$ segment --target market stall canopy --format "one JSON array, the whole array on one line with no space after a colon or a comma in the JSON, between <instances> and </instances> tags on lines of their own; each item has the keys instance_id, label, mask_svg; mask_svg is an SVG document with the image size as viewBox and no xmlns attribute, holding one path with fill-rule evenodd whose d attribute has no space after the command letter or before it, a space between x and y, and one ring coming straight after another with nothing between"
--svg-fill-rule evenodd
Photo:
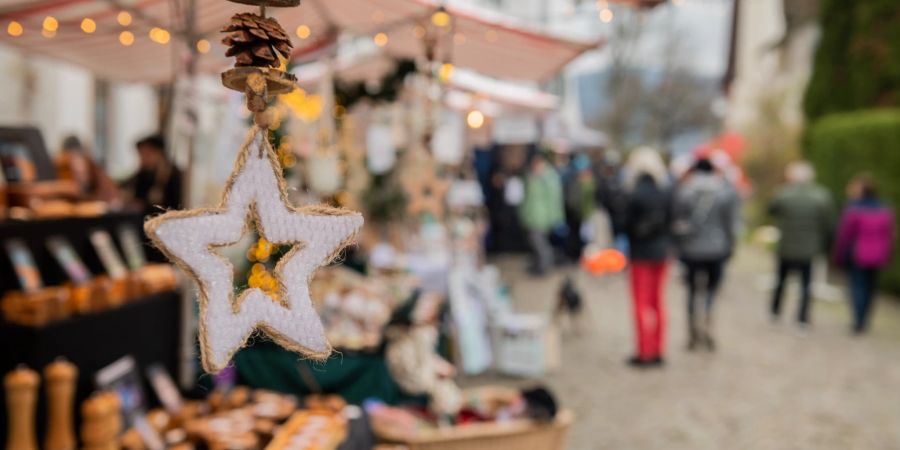
<instances>
[{"instance_id":1,"label":"market stall canopy","mask_svg":"<svg viewBox=\"0 0 900 450\"><path fill-rule=\"evenodd\" d=\"M513 82L489 77L468 69L454 68L442 81L448 89L446 99L449 105L458 109L467 109L486 102L495 103L503 106L540 111L549 111L557 109L561 102L558 96L542 91L532 82ZM386 54L377 50L367 51L363 50L341 55L330 62L321 61L302 65L292 70L300 81L300 86L312 91L318 87L330 69L334 76L344 82L365 82L378 79L395 68L397 61Z\"/></svg>"},{"instance_id":2,"label":"market stall canopy","mask_svg":"<svg viewBox=\"0 0 900 450\"><path fill-rule=\"evenodd\" d=\"M435 53L436 59L494 77L521 80L545 81L551 78L567 63L582 53L598 46L600 42L582 41L557 35L493 10L471 6L453 6L444 9L450 19L439 33ZM313 33L325 33L331 26L354 34L376 36L379 32L385 35L378 40L392 56L407 58L424 58L426 46L423 41L426 30L441 22L433 17L441 2L428 0L306 0L306 11L294 9L287 13L301 20L324 23L325 28L320 30L310 27ZM318 17L314 19L309 15L310 10ZM286 27L292 23L285 22Z\"/></svg>"},{"instance_id":3,"label":"market stall canopy","mask_svg":"<svg viewBox=\"0 0 900 450\"><path fill-rule=\"evenodd\" d=\"M158 82L168 80L188 60L189 48L196 48L198 70L216 72L228 66L218 31L234 13L253 10L249 7L221 0L24 0L0 6L0 24L6 27L7 37L4 41L32 53L50 56L85 66L101 77L118 80ZM598 46L598 42L580 41L552 34L494 11L482 8L452 6L445 9L450 20L439 27L435 55L436 59L500 78L541 81L551 78L568 62L583 52ZM339 32L375 37L388 53L396 57L421 58L425 56L424 29L435 26L432 16L441 5L435 0L306 0L301 7L270 10L293 36L296 47L294 57L302 58L334 42ZM185 33L189 6L194 5L195 26L192 33Z\"/></svg>"}]
</instances>

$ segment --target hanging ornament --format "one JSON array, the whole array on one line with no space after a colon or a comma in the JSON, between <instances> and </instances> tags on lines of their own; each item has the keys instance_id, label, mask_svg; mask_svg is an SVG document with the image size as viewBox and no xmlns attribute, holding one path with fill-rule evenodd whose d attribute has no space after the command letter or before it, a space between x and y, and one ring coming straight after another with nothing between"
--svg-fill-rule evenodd
<instances>
[{"instance_id":1,"label":"hanging ornament","mask_svg":"<svg viewBox=\"0 0 900 450\"><path fill-rule=\"evenodd\" d=\"M434 129L431 141L431 152L437 162L447 165L456 165L461 163L464 156L464 136L465 128L462 115L452 111L447 111L440 115L441 119L441 123Z\"/></svg>"},{"instance_id":2,"label":"hanging ornament","mask_svg":"<svg viewBox=\"0 0 900 450\"><path fill-rule=\"evenodd\" d=\"M366 154L367 165L372 174L378 175L386 173L392 169L396 161L396 154L390 126L380 123L374 123L368 127L366 135L366 146L367 150Z\"/></svg>"},{"instance_id":3,"label":"hanging ornament","mask_svg":"<svg viewBox=\"0 0 900 450\"><path fill-rule=\"evenodd\" d=\"M441 178L436 172L433 164L428 164L416 173L408 175L402 182L408 196L407 213L413 217L418 217L424 213L429 213L436 219L441 220L444 215L444 200L450 184Z\"/></svg>"},{"instance_id":4,"label":"hanging ornament","mask_svg":"<svg viewBox=\"0 0 900 450\"><path fill-rule=\"evenodd\" d=\"M362 215L345 210L315 206L296 208L289 204L278 160L266 137L267 130L254 126L240 151L235 168L228 182L220 208L170 212L148 220L144 227L155 245L197 282L199 289L200 313L200 344L203 366L207 371L217 372L225 368L234 353L243 345L257 327L284 347L313 358L326 358L331 350L309 296L308 282L316 268L331 261L342 248L349 243L362 225ZM259 235L268 243L293 246L275 266L274 279L263 277L262 284L246 289L235 299L233 265L215 252L215 248L236 244L249 228L254 225ZM268 257L268 250L256 254L262 261Z\"/></svg>"},{"instance_id":5,"label":"hanging ornament","mask_svg":"<svg viewBox=\"0 0 900 450\"><path fill-rule=\"evenodd\" d=\"M341 169L340 155L336 152L332 151L317 151L308 157L307 166L307 179L310 189L316 193L323 196L332 195L340 189L343 183L343 175Z\"/></svg>"},{"instance_id":6,"label":"hanging ornament","mask_svg":"<svg viewBox=\"0 0 900 450\"><path fill-rule=\"evenodd\" d=\"M229 33L221 42L228 47L226 56L235 56L236 67L248 66L265 67L280 67L281 63L280 56L285 59L289 58L293 47L289 37L285 31L275 19L263 17L252 13L240 13L233 16L230 23L220 31Z\"/></svg>"},{"instance_id":7,"label":"hanging ornament","mask_svg":"<svg viewBox=\"0 0 900 450\"><path fill-rule=\"evenodd\" d=\"M282 164L290 162L286 147L278 155L268 141L269 129L279 120L268 106L270 95L290 92L296 87L292 77L277 68L257 44L264 41L278 52L283 52L281 28L274 20L264 18L264 5L273 5L283 0L241 0L262 5L260 15L238 14L226 28L239 66L223 73L223 85L247 94L247 106L254 114L254 123L238 153L237 161L229 178L219 207L169 212L149 219L143 227L153 243L196 282L199 290L199 336L202 365L209 372L216 373L225 368L236 351L242 347L255 330L262 331L283 347L312 358L323 359L330 354L331 348L310 298L309 281L317 268L330 262L344 246L350 243L363 224L362 216L356 212L322 206L293 207L287 197ZM234 268L229 260L217 254L216 248L235 244L252 229L260 237L247 256L260 263L252 268L248 288L235 295ZM275 246L290 247L270 272L262 262L272 258ZM253 55L245 55L249 45Z\"/></svg>"}]
</instances>

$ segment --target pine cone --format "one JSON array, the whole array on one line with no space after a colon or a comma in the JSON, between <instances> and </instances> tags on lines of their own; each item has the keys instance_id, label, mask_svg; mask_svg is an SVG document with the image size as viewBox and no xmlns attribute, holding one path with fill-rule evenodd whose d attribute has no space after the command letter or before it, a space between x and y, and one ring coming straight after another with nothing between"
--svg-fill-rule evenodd
<instances>
[{"instance_id":1,"label":"pine cone","mask_svg":"<svg viewBox=\"0 0 900 450\"><path fill-rule=\"evenodd\" d=\"M221 42L228 46L225 56L237 58L235 66L280 67L280 62L278 56L288 59L293 47L289 37L281 26L274 18L264 17L251 13L240 13L233 16L229 25L220 30L228 34Z\"/></svg>"}]
</instances>

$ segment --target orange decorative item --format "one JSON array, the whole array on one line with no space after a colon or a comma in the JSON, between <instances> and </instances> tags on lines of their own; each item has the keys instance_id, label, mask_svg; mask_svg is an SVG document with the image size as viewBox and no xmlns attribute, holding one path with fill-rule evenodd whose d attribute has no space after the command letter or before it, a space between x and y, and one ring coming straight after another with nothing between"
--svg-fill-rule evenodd
<instances>
[{"instance_id":1,"label":"orange decorative item","mask_svg":"<svg viewBox=\"0 0 900 450\"><path fill-rule=\"evenodd\" d=\"M621 252L615 249L605 249L583 256L581 263L582 267L589 273L596 275L602 275L608 273L615 273L620 272L626 268L628 261L626 256Z\"/></svg>"}]
</instances>

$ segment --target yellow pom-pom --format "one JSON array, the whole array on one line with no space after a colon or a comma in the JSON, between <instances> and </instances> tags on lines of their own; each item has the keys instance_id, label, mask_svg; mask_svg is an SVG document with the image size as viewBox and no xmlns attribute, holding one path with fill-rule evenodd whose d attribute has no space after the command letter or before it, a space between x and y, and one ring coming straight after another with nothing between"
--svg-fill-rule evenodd
<instances>
[{"instance_id":1,"label":"yellow pom-pom","mask_svg":"<svg viewBox=\"0 0 900 450\"><path fill-rule=\"evenodd\" d=\"M263 261L267 260L271 253L273 246L264 238L260 238L257 243L255 247L255 255L258 260Z\"/></svg>"},{"instance_id":2,"label":"yellow pom-pom","mask_svg":"<svg viewBox=\"0 0 900 450\"><path fill-rule=\"evenodd\" d=\"M265 272L265 265L264 265L260 263L257 263L252 266L251 271L252 274L259 274Z\"/></svg>"}]
</instances>

